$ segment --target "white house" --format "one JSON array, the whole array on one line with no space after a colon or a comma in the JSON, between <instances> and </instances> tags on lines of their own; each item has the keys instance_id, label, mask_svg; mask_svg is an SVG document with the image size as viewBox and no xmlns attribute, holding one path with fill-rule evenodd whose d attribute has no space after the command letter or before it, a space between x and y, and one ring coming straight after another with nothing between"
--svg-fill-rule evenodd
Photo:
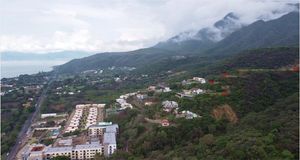
<instances>
[{"instance_id":1,"label":"white house","mask_svg":"<svg viewBox=\"0 0 300 160\"><path fill-rule=\"evenodd\" d=\"M68 92L69 95L74 95L74 92Z\"/></svg>"},{"instance_id":2,"label":"white house","mask_svg":"<svg viewBox=\"0 0 300 160\"><path fill-rule=\"evenodd\" d=\"M195 95L201 94L205 92L203 89L196 88L192 88L194 89L191 89L192 94L197 94Z\"/></svg>"},{"instance_id":3,"label":"white house","mask_svg":"<svg viewBox=\"0 0 300 160\"><path fill-rule=\"evenodd\" d=\"M206 83L206 80L203 78L197 77L193 77L193 80L201 83L202 84Z\"/></svg>"},{"instance_id":4,"label":"white house","mask_svg":"<svg viewBox=\"0 0 300 160\"><path fill-rule=\"evenodd\" d=\"M145 107L146 106L150 106L154 104L155 103L151 101L148 101L144 102Z\"/></svg>"},{"instance_id":5,"label":"white house","mask_svg":"<svg viewBox=\"0 0 300 160\"><path fill-rule=\"evenodd\" d=\"M163 90L163 92L171 92L172 90L168 87L164 87Z\"/></svg>"},{"instance_id":6,"label":"white house","mask_svg":"<svg viewBox=\"0 0 300 160\"><path fill-rule=\"evenodd\" d=\"M185 97L190 98L194 97L196 95L205 93L205 90L197 88L193 88L189 90L183 90L183 92L181 93L177 93L177 97L181 98Z\"/></svg>"},{"instance_id":7,"label":"white house","mask_svg":"<svg viewBox=\"0 0 300 160\"><path fill-rule=\"evenodd\" d=\"M148 89L148 91L155 91L156 90L156 86L149 86Z\"/></svg>"},{"instance_id":8,"label":"white house","mask_svg":"<svg viewBox=\"0 0 300 160\"><path fill-rule=\"evenodd\" d=\"M147 96L146 94L137 94L136 97L140 100L142 100L148 97Z\"/></svg>"},{"instance_id":9,"label":"white house","mask_svg":"<svg viewBox=\"0 0 300 160\"><path fill-rule=\"evenodd\" d=\"M167 112L170 112L174 109L178 108L178 103L174 101L164 101L162 102L163 108L163 110Z\"/></svg>"},{"instance_id":10,"label":"white house","mask_svg":"<svg viewBox=\"0 0 300 160\"><path fill-rule=\"evenodd\" d=\"M121 105L121 109L125 109L128 108L132 109L133 107L131 104L126 102L127 103L122 103Z\"/></svg>"},{"instance_id":11,"label":"white house","mask_svg":"<svg viewBox=\"0 0 300 160\"><path fill-rule=\"evenodd\" d=\"M41 118L54 117L58 116L57 115L57 113L48 113L46 114L41 114Z\"/></svg>"},{"instance_id":12,"label":"white house","mask_svg":"<svg viewBox=\"0 0 300 160\"><path fill-rule=\"evenodd\" d=\"M192 113L194 112L184 110L184 111L181 112L182 115L185 116L186 119L191 119L199 117L201 117L195 113Z\"/></svg>"},{"instance_id":13,"label":"white house","mask_svg":"<svg viewBox=\"0 0 300 160\"><path fill-rule=\"evenodd\" d=\"M121 98L117 98L119 99L116 99L116 102L120 104L125 103L126 103L126 100Z\"/></svg>"}]
</instances>

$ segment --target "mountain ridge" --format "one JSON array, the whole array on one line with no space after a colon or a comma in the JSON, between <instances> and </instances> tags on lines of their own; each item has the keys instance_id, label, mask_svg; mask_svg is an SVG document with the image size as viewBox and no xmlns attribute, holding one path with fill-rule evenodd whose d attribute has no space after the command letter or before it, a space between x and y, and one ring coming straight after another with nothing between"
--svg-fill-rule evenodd
<instances>
[{"instance_id":1,"label":"mountain ridge","mask_svg":"<svg viewBox=\"0 0 300 160\"><path fill-rule=\"evenodd\" d=\"M198 47L202 45L200 42L195 50L180 50L182 49L171 50L163 48L159 48L155 46L147 48L126 52L113 52L113 54L109 53L104 54L102 53L76 60L73 60L63 65L57 67L57 71L61 73L66 73L71 72L73 73L91 69L96 69L100 67L120 66L141 67L155 65L159 63L166 63L169 61L163 61L174 56L184 56L186 57L193 56L192 61L201 57L227 56L231 54L237 53L243 50L259 48L263 48L277 46L293 46L299 43L299 39L294 37L299 37L299 16L299 12L292 12L277 19L266 21L259 20L234 32L219 42L208 47L205 45L202 47ZM275 27L271 26L275 25Z\"/></svg>"}]
</instances>

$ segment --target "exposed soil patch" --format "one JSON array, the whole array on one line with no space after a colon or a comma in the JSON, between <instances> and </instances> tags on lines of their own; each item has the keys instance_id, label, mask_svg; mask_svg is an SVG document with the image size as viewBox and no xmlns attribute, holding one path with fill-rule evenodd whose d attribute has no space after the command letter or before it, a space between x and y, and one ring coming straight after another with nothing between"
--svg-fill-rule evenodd
<instances>
[{"instance_id":1,"label":"exposed soil patch","mask_svg":"<svg viewBox=\"0 0 300 160\"><path fill-rule=\"evenodd\" d=\"M231 122L232 123L236 123L238 122L238 118L236 114L231 107L227 104L221 106L219 106L214 109L213 108L212 114L215 119L220 119L225 118Z\"/></svg>"}]
</instances>

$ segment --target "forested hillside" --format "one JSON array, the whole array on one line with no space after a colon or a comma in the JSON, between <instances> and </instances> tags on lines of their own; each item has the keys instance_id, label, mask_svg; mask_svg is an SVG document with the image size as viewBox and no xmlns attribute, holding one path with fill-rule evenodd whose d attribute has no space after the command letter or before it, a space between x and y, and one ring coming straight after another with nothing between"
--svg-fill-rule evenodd
<instances>
[{"instance_id":1,"label":"forested hillside","mask_svg":"<svg viewBox=\"0 0 300 160\"><path fill-rule=\"evenodd\" d=\"M116 122L120 125L120 151L110 159L129 159L133 158L144 159L171 159L176 157L178 159L298 159L299 123L298 115L299 111L299 101L298 72L291 69L291 67L299 63L298 48L274 48L270 49L263 49L248 51L226 60L222 61L216 66L206 67L207 73L220 83L214 85L202 86L202 88L211 89L219 89L223 86L230 86L230 94L226 96L217 96L213 94L199 95L191 99L184 98L179 100L173 93L159 95L161 100L173 99L179 102L180 110L189 110L202 116L203 117L190 120L180 118L176 118L162 112L160 104L142 109L128 110L123 114L110 117L109 120ZM162 127L154 124L150 124L143 119L147 117L153 118L158 115L166 117L174 124L168 127ZM225 69L219 66L227 66L228 77L221 76ZM248 69L238 73L239 68ZM177 84L177 89L183 87ZM253 59L248 56L253 54ZM254 68L264 70L253 70Z\"/></svg>"},{"instance_id":2,"label":"forested hillside","mask_svg":"<svg viewBox=\"0 0 300 160\"><path fill-rule=\"evenodd\" d=\"M261 20L247 26L245 26L230 34L222 40L214 44L210 41L205 42L201 41L197 47L198 49L193 50L192 52L187 49L183 50L179 48L167 49L171 46L164 48L160 48L156 46L152 47L128 52L108 53L101 53L80 59L76 59L69 62L56 68L59 73L78 73L85 70L106 68L113 66L126 66L135 67L139 69L144 69L154 66L158 64L168 63L171 60L188 61L192 63L206 64L210 59L214 60L218 57L226 58L226 57L244 50L249 49L284 46L297 46L299 43L299 19L299 12L292 12L277 19L265 22ZM187 65L187 63L180 64L176 64L175 67L182 65ZM194 47L196 42L197 41L192 41ZM187 43L192 40L187 40L187 42L180 42L183 43ZM203 45L203 43L210 43L207 45Z\"/></svg>"}]
</instances>

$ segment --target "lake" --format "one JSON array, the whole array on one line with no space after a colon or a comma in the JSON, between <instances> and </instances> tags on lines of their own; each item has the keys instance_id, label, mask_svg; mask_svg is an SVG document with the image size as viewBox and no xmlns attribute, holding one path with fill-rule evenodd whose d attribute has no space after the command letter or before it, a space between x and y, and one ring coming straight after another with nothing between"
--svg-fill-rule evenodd
<instances>
[{"instance_id":1,"label":"lake","mask_svg":"<svg viewBox=\"0 0 300 160\"><path fill-rule=\"evenodd\" d=\"M53 66L60 65L65 63L70 60L43 60L39 61L35 60L33 61L23 60L21 61L1 61L1 78L9 78L18 76L22 74L34 74L43 71L51 71Z\"/></svg>"}]
</instances>

